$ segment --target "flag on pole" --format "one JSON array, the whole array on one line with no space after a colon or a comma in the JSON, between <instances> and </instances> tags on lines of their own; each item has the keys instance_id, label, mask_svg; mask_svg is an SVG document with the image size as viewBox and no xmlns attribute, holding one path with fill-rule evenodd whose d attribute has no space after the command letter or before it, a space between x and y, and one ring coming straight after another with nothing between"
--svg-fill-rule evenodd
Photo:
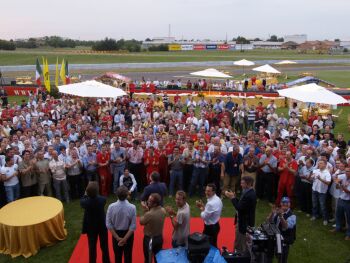
<instances>
[{"instance_id":1,"label":"flag on pole","mask_svg":"<svg viewBox=\"0 0 350 263\"><path fill-rule=\"evenodd\" d=\"M45 59L43 56L43 69L44 83L47 91L49 92L51 91L50 82L49 68L47 58Z\"/></svg>"},{"instance_id":2,"label":"flag on pole","mask_svg":"<svg viewBox=\"0 0 350 263\"><path fill-rule=\"evenodd\" d=\"M70 84L70 80L69 71L68 61L66 59L65 68L65 74L66 84Z\"/></svg>"},{"instance_id":3,"label":"flag on pole","mask_svg":"<svg viewBox=\"0 0 350 263\"><path fill-rule=\"evenodd\" d=\"M55 82L55 86L58 87L59 81L59 77L58 62L58 56L57 58L56 63L56 67Z\"/></svg>"},{"instance_id":4,"label":"flag on pole","mask_svg":"<svg viewBox=\"0 0 350 263\"><path fill-rule=\"evenodd\" d=\"M66 70L64 58L62 61L60 72L60 77L63 84L66 84L66 75L65 68Z\"/></svg>"},{"instance_id":5,"label":"flag on pole","mask_svg":"<svg viewBox=\"0 0 350 263\"><path fill-rule=\"evenodd\" d=\"M36 73L35 71L36 82L39 87L41 86L41 82L42 70L38 59L37 57L36 64Z\"/></svg>"}]
</instances>

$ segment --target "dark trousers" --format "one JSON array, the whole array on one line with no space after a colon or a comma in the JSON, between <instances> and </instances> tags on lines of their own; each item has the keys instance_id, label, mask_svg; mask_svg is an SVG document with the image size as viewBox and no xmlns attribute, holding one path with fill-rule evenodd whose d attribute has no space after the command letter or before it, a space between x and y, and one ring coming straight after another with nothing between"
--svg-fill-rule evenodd
<instances>
[{"instance_id":1,"label":"dark trousers","mask_svg":"<svg viewBox=\"0 0 350 263\"><path fill-rule=\"evenodd\" d=\"M4 187L3 182L0 182L0 208L6 204L7 203L6 198L5 188Z\"/></svg>"},{"instance_id":2,"label":"dark trousers","mask_svg":"<svg viewBox=\"0 0 350 263\"><path fill-rule=\"evenodd\" d=\"M98 232L97 231L95 232L87 233L88 238L89 252L89 263L96 263L96 254L97 256L96 250L97 240L99 237L100 242L100 246L102 253L102 262L105 263L110 263L109 253L108 246L108 234L107 229L103 229Z\"/></svg>"},{"instance_id":3,"label":"dark trousers","mask_svg":"<svg viewBox=\"0 0 350 263\"><path fill-rule=\"evenodd\" d=\"M143 168L143 164L141 163L137 164L129 162L128 165L129 170L131 174L133 174L137 183L138 190L142 192L144 188L145 184L145 176L144 172L145 172Z\"/></svg>"},{"instance_id":4,"label":"dark trousers","mask_svg":"<svg viewBox=\"0 0 350 263\"><path fill-rule=\"evenodd\" d=\"M144 236L143 243L143 248L145 263L152 263L152 261L150 261L150 251L152 251L153 256L155 263L157 263L155 256L162 248L163 242L163 237L161 236L157 236L152 238L152 246L150 249L150 243L151 237L148 236Z\"/></svg>"},{"instance_id":5,"label":"dark trousers","mask_svg":"<svg viewBox=\"0 0 350 263\"><path fill-rule=\"evenodd\" d=\"M216 167L210 166L208 178L208 183L214 183L216 187L216 193L220 198L221 194L221 188L220 184L221 178L221 170Z\"/></svg>"},{"instance_id":6,"label":"dark trousers","mask_svg":"<svg viewBox=\"0 0 350 263\"><path fill-rule=\"evenodd\" d=\"M185 164L183 171L183 183L184 189L187 193L189 191L189 187L192 176L193 170L193 164Z\"/></svg>"},{"instance_id":7,"label":"dark trousers","mask_svg":"<svg viewBox=\"0 0 350 263\"><path fill-rule=\"evenodd\" d=\"M273 173L267 173L260 171L257 176L257 186L256 184L257 190L257 194L258 198L262 199L262 198L266 197L270 203L273 203L274 201L275 178L275 174Z\"/></svg>"},{"instance_id":8,"label":"dark trousers","mask_svg":"<svg viewBox=\"0 0 350 263\"><path fill-rule=\"evenodd\" d=\"M204 196L204 186L206 182L208 173L208 168L202 168L194 167L193 170L193 172L191 180L189 193L190 197L192 197L196 191L196 188L198 185L199 189L199 196L202 197Z\"/></svg>"},{"instance_id":9,"label":"dark trousers","mask_svg":"<svg viewBox=\"0 0 350 263\"><path fill-rule=\"evenodd\" d=\"M79 198L82 196L83 192L82 190L81 175L68 175L67 177L69 185L70 195L72 200L73 199Z\"/></svg>"},{"instance_id":10,"label":"dark trousers","mask_svg":"<svg viewBox=\"0 0 350 263\"><path fill-rule=\"evenodd\" d=\"M113 240L113 247L115 258L115 263L122 263L122 258L124 254L124 263L132 263L132 254L134 238L134 234L132 234L129 238L124 246L118 246L118 242L114 237ZM119 235L118 236L123 238L126 234L129 231L125 230L118 230L115 232Z\"/></svg>"},{"instance_id":11,"label":"dark trousers","mask_svg":"<svg viewBox=\"0 0 350 263\"><path fill-rule=\"evenodd\" d=\"M35 185L29 186L22 186L21 191L21 197L24 198L28 197L37 196L38 192L38 186L36 183Z\"/></svg>"},{"instance_id":12,"label":"dark trousers","mask_svg":"<svg viewBox=\"0 0 350 263\"><path fill-rule=\"evenodd\" d=\"M299 195L299 201L300 209L304 212L310 214L312 213L312 184L304 182L300 182Z\"/></svg>"},{"instance_id":13,"label":"dark trousers","mask_svg":"<svg viewBox=\"0 0 350 263\"><path fill-rule=\"evenodd\" d=\"M217 238L220 231L220 227L219 223L217 223L212 225L206 225L205 223L204 227L203 234L205 234L210 237L209 238L210 244L215 247L217 247Z\"/></svg>"},{"instance_id":14,"label":"dark trousers","mask_svg":"<svg viewBox=\"0 0 350 263\"><path fill-rule=\"evenodd\" d=\"M98 182L99 180L98 175L96 169L95 171L91 171L87 170L85 172L86 185L87 185L89 181L96 181Z\"/></svg>"}]
</instances>

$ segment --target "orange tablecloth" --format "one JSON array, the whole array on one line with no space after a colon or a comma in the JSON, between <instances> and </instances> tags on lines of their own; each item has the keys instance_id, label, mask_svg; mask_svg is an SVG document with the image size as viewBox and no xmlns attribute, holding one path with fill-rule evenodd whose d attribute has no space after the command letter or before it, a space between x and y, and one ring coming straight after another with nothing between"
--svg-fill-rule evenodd
<instances>
[{"instance_id":1,"label":"orange tablecloth","mask_svg":"<svg viewBox=\"0 0 350 263\"><path fill-rule=\"evenodd\" d=\"M36 254L41 247L53 245L58 241L66 239L67 232L64 226L64 212L62 203L57 199L50 197L43 197L40 196L36 197L24 198L8 204L1 209L0 210L0 253L5 254L10 254L13 258L21 255L27 258Z\"/></svg>"}]
</instances>

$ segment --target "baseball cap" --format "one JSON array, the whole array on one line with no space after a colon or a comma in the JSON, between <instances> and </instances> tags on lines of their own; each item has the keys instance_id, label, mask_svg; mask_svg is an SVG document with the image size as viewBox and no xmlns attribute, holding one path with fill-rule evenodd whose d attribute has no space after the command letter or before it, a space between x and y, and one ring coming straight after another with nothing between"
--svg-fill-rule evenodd
<instances>
[{"instance_id":1,"label":"baseball cap","mask_svg":"<svg viewBox=\"0 0 350 263\"><path fill-rule=\"evenodd\" d=\"M290 201L289 197L284 197L281 199L281 203L290 203Z\"/></svg>"}]
</instances>

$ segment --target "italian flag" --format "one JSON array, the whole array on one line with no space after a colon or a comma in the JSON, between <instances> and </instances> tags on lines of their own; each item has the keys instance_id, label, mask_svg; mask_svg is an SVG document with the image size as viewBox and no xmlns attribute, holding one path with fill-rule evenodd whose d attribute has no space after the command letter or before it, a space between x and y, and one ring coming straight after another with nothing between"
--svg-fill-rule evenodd
<instances>
[{"instance_id":1,"label":"italian flag","mask_svg":"<svg viewBox=\"0 0 350 263\"><path fill-rule=\"evenodd\" d=\"M68 64L68 60L66 60L65 67L65 84L70 84L69 68Z\"/></svg>"},{"instance_id":2,"label":"italian flag","mask_svg":"<svg viewBox=\"0 0 350 263\"><path fill-rule=\"evenodd\" d=\"M42 71L41 67L39 63L39 61L37 58L36 63L36 74L35 72L36 78L36 82L39 87L41 86L41 81Z\"/></svg>"}]
</instances>

